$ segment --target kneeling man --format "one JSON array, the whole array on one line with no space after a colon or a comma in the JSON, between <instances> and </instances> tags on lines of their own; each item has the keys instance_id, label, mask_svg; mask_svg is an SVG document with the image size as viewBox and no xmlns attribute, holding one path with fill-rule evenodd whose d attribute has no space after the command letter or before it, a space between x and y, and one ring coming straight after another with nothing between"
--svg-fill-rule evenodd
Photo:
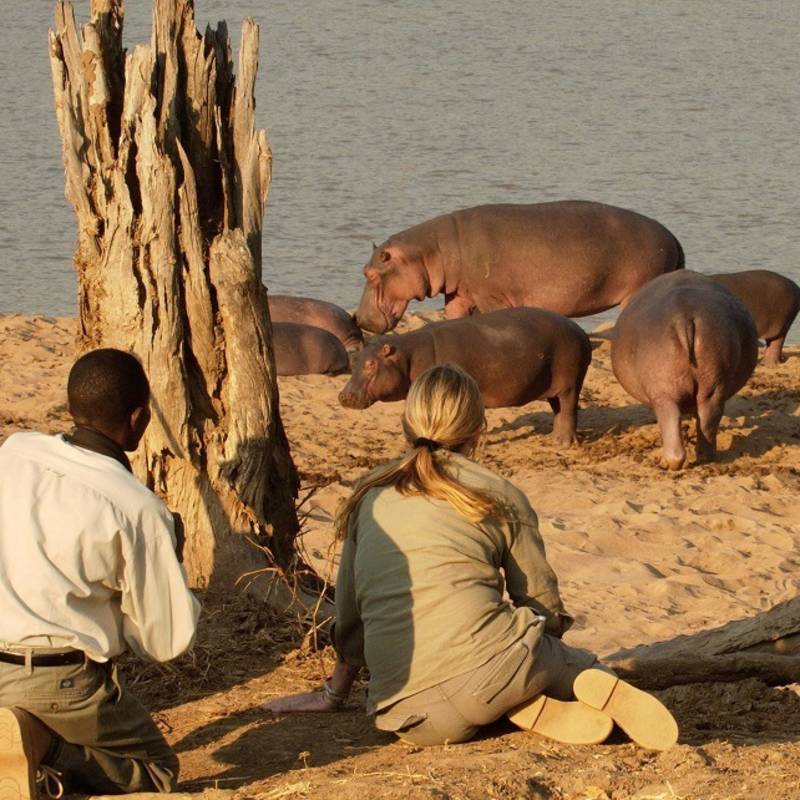
<instances>
[{"instance_id":1,"label":"kneeling man","mask_svg":"<svg viewBox=\"0 0 800 800\"><path fill-rule=\"evenodd\" d=\"M0 786L0 797L35 800L38 792L60 797L60 791L96 794L173 790L177 781L177 757L143 707L121 682L113 660L128 648L155 661L166 661L183 653L193 641L200 606L188 588L176 548L174 521L165 504L132 475L125 451L135 451L150 420L148 379L134 356L112 348L88 352L74 364L68 379L68 405L76 427L70 435L15 433L0 448Z\"/></svg>"}]
</instances>

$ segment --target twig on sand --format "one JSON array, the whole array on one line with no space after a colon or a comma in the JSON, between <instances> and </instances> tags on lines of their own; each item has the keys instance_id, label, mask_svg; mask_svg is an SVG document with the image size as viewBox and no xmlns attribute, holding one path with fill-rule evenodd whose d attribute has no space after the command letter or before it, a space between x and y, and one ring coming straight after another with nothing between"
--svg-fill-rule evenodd
<instances>
[{"instance_id":1,"label":"twig on sand","mask_svg":"<svg viewBox=\"0 0 800 800\"><path fill-rule=\"evenodd\" d=\"M677 794L669 781L666 782L667 790L658 794L636 795L636 800L682 800L686 796Z\"/></svg>"},{"instance_id":2,"label":"twig on sand","mask_svg":"<svg viewBox=\"0 0 800 800\"><path fill-rule=\"evenodd\" d=\"M276 799L297 795L306 795L311 789L311 783L307 781L300 781L300 782L289 784L272 790L261 796L264 800L278 800Z\"/></svg>"},{"instance_id":3,"label":"twig on sand","mask_svg":"<svg viewBox=\"0 0 800 800\"><path fill-rule=\"evenodd\" d=\"M441 782L431 774L412 773L409 766L405 772L385 771L359 772L355 767L353 773L353 777L392 777L401 778L405 780L411 779L426 780L436 783ZM349 779L340 779L338 783L345 783Z\"/></svg>"}]
</instances>

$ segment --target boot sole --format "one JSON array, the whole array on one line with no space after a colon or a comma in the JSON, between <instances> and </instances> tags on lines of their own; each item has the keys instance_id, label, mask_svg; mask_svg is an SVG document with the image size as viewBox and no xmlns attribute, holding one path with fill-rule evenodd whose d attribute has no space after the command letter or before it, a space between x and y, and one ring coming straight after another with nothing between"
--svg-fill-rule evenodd
<instances>
[{"instance_id":1,"label":"boot sole","mask_svg":"<svg viewBox=\"0 0 800 800\"><path fill-rule=\"evenodd\" d=\"M607 715L578 701L563 702L540 694L535 700L524 703L507 713L508 718L517 726L553 740L568 744L598 744L607 738L613 727L613 720Z\"/></svg>"},{"instance_id":2,"label":"boot sole","mask_svg":"<svg viewBox=\"0 0 800 800\"><path fill-rule=\"evenodd\" d=\"M666 707L656 698L609 673L594 668L581 672L575 679L573 689L575 696L584 703L610 716L633 741L645 748L655 750L667 750L677 742L679 730L675 719Z\"/></svg>"},{"instance_id":3,"label":"boot sole","mask_svg":"<svg viewBox=\"0 0 800 800\"><path fill-rule=\"evenodd\" d=\"M38 800L35 777L36 769L31 769L26 752L26 741L25 732L16 714L9 708L0 708L0 800Z\"/></svg>"}]
</instances>

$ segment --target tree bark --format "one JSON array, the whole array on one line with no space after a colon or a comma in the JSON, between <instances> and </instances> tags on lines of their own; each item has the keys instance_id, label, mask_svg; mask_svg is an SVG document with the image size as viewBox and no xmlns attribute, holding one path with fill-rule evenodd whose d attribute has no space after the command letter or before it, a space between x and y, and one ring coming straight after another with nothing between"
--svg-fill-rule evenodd
<instances>
[{"instance_id":1,"label":"tree bark","mask_svg":"<svg viewBox=\"0 0 800 800\"><path fill-rule=\"evenodd\" d=\"M77 215L78 237L74 259L79 285L79 351L110 345L137 354L151 380L153 420L134 460L135 470L183 519L187 535L184 563L193 586L230 586L243 574L269 569L264 551L275 569L287 575L296 564L294 541L298 528L295 506L298 480L280 417L270 321L261 274L261 228L271 177L271 154L265 132L254 127L254 88L258 65L259 27L249 18L243 22L237 81L225 22L201 34L196 30L192 0L154 0L152 42L128 53L122 48L123 0L91 0L91 19L79 33L71 3L57 1L55 27L49 38L56 111L62 141L67 196Z\"/></svg>"},{"instance_id":2,"label":"tree bark","mask_svg":"<svg viewBox=\"0 0 800 800\"><path fill-rule=\"evenodd\" d=\"M770 685L783 685L800 681L800 598L794 598L753 617L731 622L718 628L614 654L605 660L620 676L642 688L661 689L669 686L701 682L731 682L755 677Z\"/></svg>"}]
</instances>

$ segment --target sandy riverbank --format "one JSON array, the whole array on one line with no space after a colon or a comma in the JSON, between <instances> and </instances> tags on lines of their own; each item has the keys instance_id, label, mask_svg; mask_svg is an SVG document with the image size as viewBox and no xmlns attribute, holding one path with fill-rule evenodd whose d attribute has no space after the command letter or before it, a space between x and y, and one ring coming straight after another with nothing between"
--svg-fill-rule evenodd
<instances>
[{"instance_id":1,"label":"sandy riverbank","mask_svg":"<svg viewBox=\"0 0 800 800\"><path fill-rule=\"evenodd\" d=\"M563 451L548 442L552 416L546 403L489 411L489 430L480 458L524 489L540 515L541 529L567 605L578 621L567 641L607 654L633 645L668 639L748 616L797 595L800 587L800 347L789 348L787 362L774 370L759 366L746 388L728 404L721 428L719 462L670 475L658 467L658 432L650 412L627 397L610 372L609 343L599 338L582 397L579 447ZM663 755L644 754L625 743L591 749L557 747L501 726L498 736L461 747L415 752L373 731L358 712L320 719L266 720L251 708L257 699L317 684L329 657L296 653L291 636L276 637L269 621L245 600L232 600L230 612L244 617L242 663L199 698L185 702L180 692L169 701L144 685L171 739L180 746L187 789L218 785L246 796L286 797L321 796L335 790L346 797L632 797L751 797L765 790L773 797L795 797L800 760L800 699L797 687L770 690L755 682L674 689L665 694L684 726L683 744ZM344 410L335 399L346 379L312 376L280 379L282 414L305 488L318 487L307 504L306 550L323 570L333 512L356 476L401 449L399 422L402 404L379 404L366 411ZM71 361L74 320L11 315L0 317L0 440L18 428L60 431L68 425L63 390ZM246 645L254 635L264 655L263 665L253 664ZM224 615L218 598L210 604Z\"/></svg>"}]
</instances>

